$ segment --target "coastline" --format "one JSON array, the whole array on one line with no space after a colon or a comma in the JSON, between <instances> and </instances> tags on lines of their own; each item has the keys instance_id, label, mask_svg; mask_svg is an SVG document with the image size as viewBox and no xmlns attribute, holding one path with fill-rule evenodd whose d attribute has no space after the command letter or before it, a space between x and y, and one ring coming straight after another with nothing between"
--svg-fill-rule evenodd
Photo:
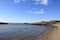
<instances>
[{"instance_id":1,"label":"coastline","mask_svg":"<svg viewBox=\"0 0 60 40\"><path fill-rule=\"evenodd\" d=\"M56 23L52 25L52 30L48 31L45 35L39 38L38 40L60 40L60 23Z\"/></svg>"},{"instance_id":2,"label":"coastline","mask_svg":"<svg viewBox=\"0 0 60 40\"><path fill-rule=\"evenodd\" d=\"M1 24L7 24L9 23L1 22L0 23Z\"/></svg>"}]
</instances>

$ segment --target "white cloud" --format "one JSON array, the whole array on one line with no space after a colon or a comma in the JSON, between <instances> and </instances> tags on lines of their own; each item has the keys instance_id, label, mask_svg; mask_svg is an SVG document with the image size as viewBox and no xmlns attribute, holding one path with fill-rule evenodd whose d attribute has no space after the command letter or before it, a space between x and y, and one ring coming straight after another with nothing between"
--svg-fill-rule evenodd
<instances>
[{"instance_id":1,"label":"white cloud","mask_svg":"<svg viewBox=\"0 0 60 40\"><path fill-rule=\"evenodd\" d=\"M14 0L14 3L18 3L22 0Z\"/></svg>"},{"instance_id":2,"label":"white cloud","mask_svg":"<svg viewBox=\"0 0 60 40\"><path fill-rule=\"evenodd\" d=\"M40 9L39 11L28 11L28 13L32 13L39 14L43 14L44 13L44 9Z\"/></svg>"},{"instance_id":3,"label":"white cloud","mask_svg":"<svg viewBox=\"0 0 60 40\"><path fill-rule=\"evenodd\" d=\"M35 0L34 4L40 4L41 0Z\"/></svg>"},{"instance_id":4,"label":"white cloud","mask_svg":"<svg viewBox=\"0 0 60 40\"><path fill-rule=\"evenodd\" d=\"M44 9L40 9L39 11L35 11L34 13L39 14L43 14L44 13Z\"/></svg>"},{"instance_id":5,"label":"white cloud","mask_svg":"<svg viewBox=\"0 0 60 40\"><path fill-rule=\"evenodd\" d=\"M34 4L39 4L48 5L48 0L34 0ZM25 0L14 0L14 3L18 3L22 1L27 1Z\"/></svg>"},{"instance_id":6,"label":"white cloud","mask_svg":"<svg viewBox=\"0 0 60 40\"><path fill-rule=\"evenodd\" d=\"M48 0L41 0L41 4L46 5L48 5Z\"/></svg>"},{"instance_id":7,"label":"white cloud","mask_svg":"<svg viewBox=\"0 0 60 40\"><path fill-rule=\"evenodd\" d=\"M28 11L31 13L42 14L44 13L44 9L43 8L41 9L34 8L32 9L36 11Z\"/></svg>"},{"instance_id":8,"label":"white cloud","mask_svg":"<svg viewBox=\"0 0 60 40\"><path fill-rule=\"evenodd\" d=\"M48 5L48 0L35 0L34 4L39 4Z\"/></svg>"},{"instance_id":9,"label":"white cloud","mask_svg":"<svg viewBox=\"0 0 60 40\"><path fill-rule=\"evenodd\" d=\"M25 0L14 0L14 3L18 3L22 1L27 1Z\"/></svg>"}]
</instances>

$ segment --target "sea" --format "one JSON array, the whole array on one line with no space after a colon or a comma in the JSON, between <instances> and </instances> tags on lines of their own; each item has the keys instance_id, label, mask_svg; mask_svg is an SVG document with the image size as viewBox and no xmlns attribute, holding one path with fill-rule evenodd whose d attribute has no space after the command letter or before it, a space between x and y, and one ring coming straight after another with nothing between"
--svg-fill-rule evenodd
<instances>
[{"instance_id":1,"label":"sea","mask_svg":"<svg viewBox=\"0 0 60 40\"><path fill-rule=\"evenodd\" d=\"M0 24L0 40L36 40L41 37L45 35L48 31L52 29L52 27L50 26L44 26L32 25L20 23L10 23L8 24Z\"/></svg>"}]
</instances>

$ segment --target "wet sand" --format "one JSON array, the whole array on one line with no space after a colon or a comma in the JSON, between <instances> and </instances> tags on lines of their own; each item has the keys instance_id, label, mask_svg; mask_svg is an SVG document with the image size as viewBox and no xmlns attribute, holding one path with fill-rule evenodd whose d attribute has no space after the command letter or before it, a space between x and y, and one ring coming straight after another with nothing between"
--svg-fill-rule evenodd
<instances>
[{"instance_id":1,"label":"wet sand","mask_svg":"<svg viewBox=\"0 0 60 40\"><path fill-rule=\"evenodd\" d=\"M53 24L52 27L54 28L47 33L45 33L47 34L43 36L38 39L39 40L60 40L60 23L55 23L57 24Z\"/></svg>"}]
</instances>

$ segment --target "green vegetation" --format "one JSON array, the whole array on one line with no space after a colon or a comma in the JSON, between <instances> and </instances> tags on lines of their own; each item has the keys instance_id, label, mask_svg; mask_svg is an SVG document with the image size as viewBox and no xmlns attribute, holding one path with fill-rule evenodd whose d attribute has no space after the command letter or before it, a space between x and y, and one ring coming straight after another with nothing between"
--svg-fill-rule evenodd
<instances>
[{"instance_id":1,"label":"green vegetation","mask_svg":"<svg viewBox=\"0 0 60 40\"><path fill-rule=\"evenodd\" d=\"M43 21L34 23L31 24L34 25L50 25L55 23L60 22L60 21L56 20L52 20L47 22Z\"/></svg>"}]
</instances>

